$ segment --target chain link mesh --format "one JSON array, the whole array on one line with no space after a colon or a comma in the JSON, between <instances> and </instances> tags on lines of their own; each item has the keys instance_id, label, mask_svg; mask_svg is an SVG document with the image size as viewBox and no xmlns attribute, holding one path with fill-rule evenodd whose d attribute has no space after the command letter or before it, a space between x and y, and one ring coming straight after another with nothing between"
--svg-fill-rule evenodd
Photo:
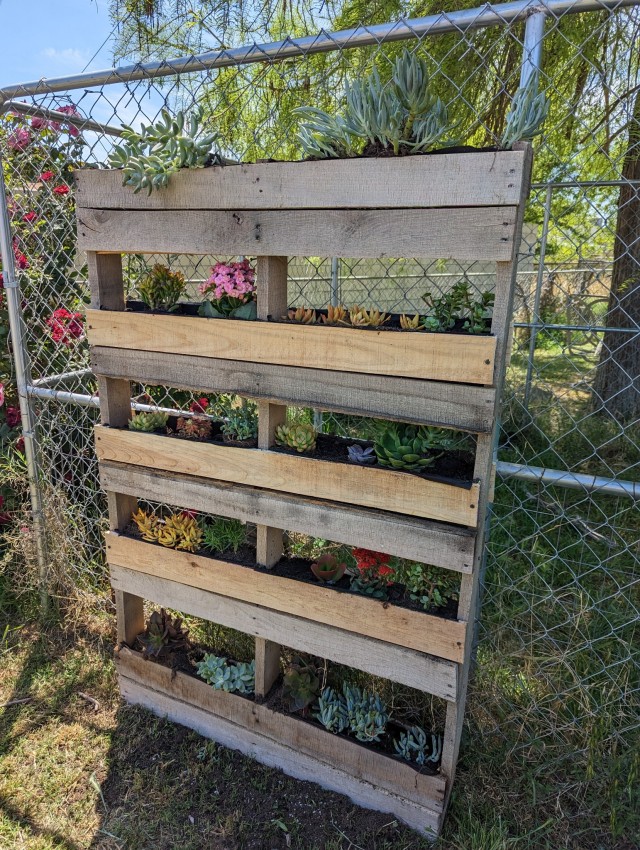
<instances>
[{"instance_id":1,"label":"chain link mesh","mask_svg":"<svg viewBox=\"0 0 640 850\"><path fill-rule=\"evenodd\" d=\"M629 147L627 125L640 101L624 94L638 85L637 55L632 52L640 15L633 9L547 17L541 85L551 96L551 112L543 135L536 141L535 182L527 210L517 282L514 343L504 403L499 461L610 478L636 480L640 450L637 416L621 417L601 391L598 377L623 346L640 347L637 310L621 288L615 310L610 303L615 261L625 252L637 259L637 246L615 244L623 172ZM528 760L538 778L561 764L569 777L588 778L596 770L625 784L637 768L638 643L633 641L638 614L639 517L636 504L628 498L505 477L498 479L486 567L477 674L470 703L469 730L489 741L498 733ZM95 596L96 604L110 604L102 548L106 501L99 484L91 430L99 411L80 316L89 297L83 257L75 258L72 168L81 161L103 163L113 142L109 134L44 125L9 110L0 124L0 142L22 289L26 340L30 356L44 496L56 519L47 534L65 537L64 560L52 574L52 590L63 595L78 586ZM502 23L496 6L495 25L478 31L458 27L447 34L357 48L344 41L327 53L206 70L154 79L17 98L48 109L73 106L80 115L111 126L153 120L165 104L171 111L200 103L225 140L224 155L239 160L297 158L293 107L309 104L330 108L339 101L345 79L365 73L375 64L383 74L404 44L429 61L435 86L474 145L491 145L499 139L508 102L519 82L525 24ZM462 277L479 292L493 288L495 270L483 263L457 263L436 258L391 260L309 257L292 259L289 266L289 305L319 308L340 303L411 313L424 310L425 291L446 292ZM195 301L215 257L129 257L126 276L132 295L141 268L158 261L182 270L189 282L189 297ZM198 394L143 387L160 407L185 409ZM322 420L324 430L366 436L367 422L326 413ZM617 393L632 392L637 376L628 372ZM618 62L607 56L607 45L615 42ZM638 204L636 183L626 202Z\"/></svg>"}]
</instances>

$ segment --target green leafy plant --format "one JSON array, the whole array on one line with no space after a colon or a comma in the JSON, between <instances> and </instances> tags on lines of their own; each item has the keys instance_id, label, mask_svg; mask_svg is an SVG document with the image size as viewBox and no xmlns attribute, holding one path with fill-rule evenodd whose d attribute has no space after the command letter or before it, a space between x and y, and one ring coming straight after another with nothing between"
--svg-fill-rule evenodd
<instances>
[{"instance_id":1,"label":"green leafy plant","mask_svg":"<svg viewBox=\"0 0 640 850\"><path fill-rule=\"evenodd\" d=\"M179 300L186 290L186 282L183 274L179 271L173 272L166 266L161 264L155 264L151 270L138 282L137 288L141 299L150 309L165 310L170 312L176 309Z\"/></svg>"},{"instance_id":2,"label":"green leafy plant","mask_svg":"<svg viewBox=\"0 0 640 850\"><path fill-rule=\"evenodd\" d=\"M154 611L148 619L145 631L136 638L143 648L144 657L159 658L172 652L186 650L190 648L187 629L183 628L181 618L174 618L162 607L159 611Z\"/></svg>"},{"instance_id":3,"label":"green leafy plant","mask_svg":"<svg viewBox=\"0 0 640 850\"><path fill-rule=\"evenodd\" d=\"M351 591L374 598L387 599L389 594L389 586L395 579L395 570L389 565L390 555L358 547L352 548L352 554L356 562L356 571L352 576L350 586Z\"/></svg>"},{"instance_id":4,"label":"green leafy plant","mask_svg":"<svg viewBox=\"0 0 640 850\"><path fill-rule=\"evenodd\" d=\"M320 680L317 667L312 663L297 655L285 671L283 678L283 686L282 695L290 711L304 711L317 699L320 691Z\"/></svg>"},{"instance_id":5,"label":"green leafy plant","mask_svg":"<svg viewBox=\"0 0 640 850\"><path fill-rule=\"evenodd\" d=\"M128 428L135 431L152 432L166 427L168 420L168 414L159 412L141 412L139 413L133 413L132 417L128 422Z\"/></svg>"},{"instance_id":6,"label":"green leafy plant","mask_svg":"<svg viewBox=\"0 0 640 850\"><path fill-rule=\"evenodd\" d=\"M346 570L346 563L338 561L337 557L330 553L323 553L315 562L311 564L311 570L314 576L320 581L324 583L334 583L342 578Z\"/></svg>"},{"instance_id":7,"label":"green leafy plant","mask_svg":"<svg viewBox=\"0 0 640 850\"><path fill-rule=\"evenodd\" d=\"M399 423L387 423L374 439L374 450L381 466L410 471L421 471L432 465L442 453L456 447L458 441L449 430L426 426L417 426Z\"/></svg>"},{"instance_id":8,"label":"green leafy plant","mask_svg":"<svg viewBox=\"0 0 640 850\"><path fill-rule=\"evenodd\" d=\"M250 696L255 690L255 660L248 663L229 663L226 658L216 656L208 653L196 666L198 675L215 689L231 693L237 693Z\"/></svg>"},{"instance_id":9,"label":"green leafy plant","mask_svg":"<svg viewBox=\"0 0 640 850\"><path fill-rule=\"evenodd\" d=\"M347 729L349 724L345 702L344 698L331 687L325 687L318 700L317 709L314 713L314 717L330 732L337 734Z\"/></svg>"},{"instance_id":10,"label":"green leafy plant","mask_svg":"<svg viewBox=\"0 0 640 850\"><path fill-rule=\"evenodd\" d=\"M538 92L539 76L538 72L531 74L525 85L517 90L508 113L504 132L501 141L501 148L510 148L516 142L522 140L530 140L542 133L543 124L548 114L550 103L545 92Z\"/></svg>"},{"instance_id":11,"label":"green leafy plant","mask_svg":"<svg viewBox=\"0 0 640 850\"><path fill-rule=\"evenodd\" d=\"M300 422L296 423L278 425L275 430L275 441L277 445L286 446L296 449L300 453L312 451L315 449L317 433L312 425Z\"/></svg>"},{"instance_id":12,"label":"green leafy plant","mask_svg":"<svg viewBox=\"0 0 640 850\"><path fill-rule=\"evenodd\" d=\"M422 296L430 313L423 319L423 325L427 330L436 331L444 331L451 330L460 319L470 303L470 285L464 279L454 284L449 291L439 296L434 296L429 290Z\"/></svg>"},{"instance_id":13,"label":"green leafy plant","mask_svg":"<svg viewBox=\"0 0 640 850\"><path fill-rule=\"evenodd\" d=\"M396 566L396 580L405 585L411 600L417 602L425 609L443 607L448 601L457 599L459 594L459 581L453 572L422 564L400 561Z\"/></svg>"},{"instance_id":14,"label":"green leafy plant","mask_svg":"<svg viewBox=\"0 0 640 850\"><path fill-rule=\"evenodd\" d=\"M479 300L470 303L467 317L464 323L463 327L469 334L487 334L487 320L491 317L495 299L495 294L484 291L481 295Z\"/></svg>"},{"instance_id":15,"label":"green leafy plant","mask_svg":"<svg viewBox=\"0 0 640 850\"><path fill-rule=\"evenodd\" d=\"M123 125L122 144L115 145L108 159L109 167L123 170L123 185L134 187L134 194L146 188L149 195L154 190L166 187L172 174L183 168L201 168L212 159L221 162L220 156L212 152L217 140L217 133L202 134L203 109L199 106L187 117L181 109L173 118L167 110L163 109L159 120L148 126L142 122L140 132L127 125Z\"/></svg>"},{"instance_id":16,"label":"green leafy plant","mask_svg":"<svg viewBox=\"0 0 640 850\"><path fill-rule=\"evenodd\" d=\"M224 394L219 396L214 405L214 412L224 420L221 424L221 430L226 439L243 442L256 439L258 431L258 422L257 407L255 403L239 396Z\"/></svg>"},{"instance_id":17,"label":"green leafy plant","mask_svg":"<svg viewBox=\"0 0 640 850\"><path fill-rule=\"evenodd\" d=\"M247 526L239 520L217 517L212 521L208 521L202 525L203 541L203 547L209 551L222 553L231 549L235 554L246 541L247 535Z\"/></svg>"},{"instance_id":18,"label":"green leafy plant","mask_svg":"<svg viewBox=\"0 0 640 850\"><path fill-rule=\"evenodd\" d=\"M431 735L430 746L426 732L421 727L413 726L393 741L396 754L405 760L423 766L428 763L437 764L440 759L442 750L442 738L434 734Z\"/></svg>"}]
</instances>

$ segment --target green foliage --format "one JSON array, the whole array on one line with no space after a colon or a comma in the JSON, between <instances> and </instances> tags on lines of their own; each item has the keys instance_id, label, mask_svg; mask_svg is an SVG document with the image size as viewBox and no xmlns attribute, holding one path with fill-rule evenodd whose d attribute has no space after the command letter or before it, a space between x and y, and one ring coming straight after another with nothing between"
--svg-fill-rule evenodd
<instances>
[{"instance_id":1,"label":"green foliage","mask_svg":"<svg viewBox=\"0 0 640 850\"><path fill-rule=\"evenodd\" d=\"M159 612L154 610L147 622L145 631L136 638L142 646L146 657L158 658L173 652L187 650L190 646L187 629L183 628L181 618L174 618L162 607Z\"/></svg>"},{"instance_id":2,"label":"green foliage","mask_svg":"<svg viewBox=\"0 0 640 850\"><path fill-rule=\"evenodd\" d=\"M379 696L356 686L343 682L341 695L329 687L325 688L320 696L314 717L326 728L335 734L348 729L361 742L377 742L384 733L389 717L386 707Z\"/></svg>"},{"instance_id":3,"label":"green foliage","mask_svg":"<svg viewBox=\"0 0 640 850\"><path fill-rule=\"evenodd\" d=\"M457 599L459 592L459 580L453 572L428 565L404 561L399 561L395 566L395 572L394 579L398 582L404 584L411 599L419 604L425 609L443 607L448 601Z\"/></svg>"},{"instance_id":4,"label":"green foliage","mask_svg":"<svg viewBox=\"0 0 640 850\"><path fill-rule=\"evenodd\" d=\"M222 553L231 549L235 554L246 541L247 535L247 526L239 520L217 517L212 521L208 521L202 525L203 541L203 548L213 552Z\"/></svg>"},{"instance_id":5,"label":"green foliage","mask_svg":"<svg viewBox=\"0 0 640 850\"><path fill-rule=\"evenodd\" d=\"M313 715L326 729L334 734L337 734L347 729L349 725L345 702L342 696L330 687L326 687L322 692L318 700L317 710Z\"/></svg>"},{"instance_id":6,"label":"green foliage","mask_svg":"<svg viewBox=\"0 0 640 850\"><path fill-rule=\"evenodd\" d=\"M543 126L549 111L549 100L544 92L538 92L539 73L532 73L524 87L519 88L514 97L508 114L505 128L501 142L502 148L509 148L516 142L522 140L530 140L542 133Z\"/></svg>"},{"instance_id":7,"label":"green foliage","mask_svg":"<svg viewBox=\"0 0 640 850\"><path fill-rule=\"evenodd\" d=\"M245 441L257 438L258 426L257 406L254 402L241 397L230 394L221 394L217 399L214 405L214 412L224 420L221 424L222 433L229 439L240 441Z\"/></svg>"},{"instance_id":8,"label":"green foliage","mask_svg":"<svg viewBox=\"0 0 640 850\"><path fill-rule=\"evenodd\" d=\"M302 657L296 655L283 675L283 687L282 696L291 712L304 710L314 702L318 697L320 690L320 680L317 667L310 662L305 661Z\"/></svg>"},{"instance_id":9,"label":"green foliage","mask_svg":"<svg viewBox=\"0 0 640 850\"><path fill-rule=\"evenodd\" d=\"M423 321L424 327L430 331L443 332L453 329L458 322L463 322L463 327L468 333L475 334L488 333L485 320L490 317L495 298L494 293L482 292L477 300L473 300L471 287L468 282L461 280L452 286L450 290L440 296L434 296L429 290L422 296L429 312Z\"/></svg>"},{"instance_id":10,"label":"green foliage","mask_svg":"<svg viewBox=\"0 0 640 850\"><path fill-rule=\"evenodd\" d=\"M360 574L352 576L350 584L350 590L363 595L378 599L388 599L388 581L378 578L368 578L366 575Z\"/></svg>"},{"instance_id":11,"label":"green foliage","mask_svg":"<svg viewBox=\"0 0 640 850\"><path fill-rule=\"evenodd\" d=\"M201 135L203 109L197 106L187 118L181 109L174 119L166 109L162 110L160 119L154 124L148 126L143 123L139 132L127 125L123 125L123 144L115 145L109 156L109 167L123 170L123 185L134 187L134 193L147 188L149 196L153 190L166 187L172 174L183 168L203 167L212 156L212 150L217 138L217 133Z\"/></svg>"},{"instance_id":12,"label":"green foliage","mask_svg":"<svg viewBox=\"0 0 640 850\"><path fill-rule=\"evenodd\" d=\"M442 748L442 738L432 733L430 747L426 733L421 727L413 726L393 741L396 754L405 760L423 766L428 763L437 764L441 756Z\"/></svg>"},{"instance_id":13,"label":"green foliage","mask_svg":"<svg viewBox=\"0 0 640 850\"><path fill-rule=\"evenodd\" d=\"M277 426L275 432L275 441L277 445L286 446L296 449L300 453L311 451L315 450L317 432L312 425L304 423L286 423Z\"/></svg>"},{"instance_id":14,"label":"green foliage","mask_svg":"<svg viewBox=\"0 0 640 850\"><path fill-rule=\"evenodd\" d=\"M388 422L380 431L374 442L374 449L380 465L387 467L409 471L423 471L434 463L441 454L456 447L459 441L449 430L434 427L409 425L402 423Z\"/></svg>"},{"instance_id":15,"label":"green foliage","mask_svg":"<svg viewBox=\"0 0 640 850\"><path fill-rule=\"evenodd\" d=\"M168 419L168 414L160 412L141 412L134 413L128 423L128 428L135 431L152 432L166 427Z\"/></svg>"},{"instance_id":16,"label":"green foliage","mask_svg":"<svg viewBox=\"0 0 640 850\"><path fill-rule=\"evenodd\" d=\"M230 664L226 658L207 653L202 661L196 664L198 675L215 689L231 693L238 693L244 695L251 695L255 689L255 660L248 663L239 662Z\"/></svg>"},{"instance_id":17,"label":"green foliage","mask_svg":"<svg viewBox=\"0 0 640 850\"><path fill-rule=\"evenodd\" d=\"M138 283L137 288L141 299L150 309L172 311L176 309L179 300L186 290L186 284L184 276L181 272L171 272L168 267L161 264L155 264L152 269Z\"/></svg>"}]
</instances>

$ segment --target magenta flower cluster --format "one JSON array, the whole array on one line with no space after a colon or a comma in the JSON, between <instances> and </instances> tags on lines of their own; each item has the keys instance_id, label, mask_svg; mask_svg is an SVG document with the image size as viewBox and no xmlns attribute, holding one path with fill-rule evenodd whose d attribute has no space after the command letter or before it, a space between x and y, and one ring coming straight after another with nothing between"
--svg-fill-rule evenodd
<instances>
[{"instance_id":1,"label":"magenta flower cluster","mask_svg":"<svg viewBox=\"0 0 640 850\"><path fill-rule=\"evenodd\" d=\"M228 264L218 263L212 269L212 273L209 279L199 286L201 294L208 296L213 300L218 301L227 298L236 299L241 303L246 303L253 298L253 294L255 290L255 272L247 260L233 262Z\"/></svg>"},{"instance_id":2,"label":"magenta flower cluster","mask_svg":"<svg viewBox=\"0 0 640 850\"><path fill-rule=\"evenodd\" d=\"M21 151L25 150L30 144L32 140L32 131L51 129L56 132L60 132L65 128L71 137L77 138L80 134L80 130L73 124L64 124L58 121L50 120L36 116L31 119L31 129L24 127L19 127L10 134L7 138L7 143L10 148L14 150ZM56 107L56 111L69 116L79 117L80 113L75 105L71 104L64 106Z\"/></svg>"}]
</instances>

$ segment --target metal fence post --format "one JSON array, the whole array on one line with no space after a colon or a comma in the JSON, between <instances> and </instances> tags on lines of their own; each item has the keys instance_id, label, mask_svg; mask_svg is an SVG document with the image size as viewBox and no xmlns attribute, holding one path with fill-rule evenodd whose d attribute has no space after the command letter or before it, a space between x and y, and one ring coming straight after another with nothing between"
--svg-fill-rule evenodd
<instances>
[{"instance_id":1,"label":"metal fence post","mask_svg":"<svg viewBox=\"0 0 640 850\"><path fill-rule=\"evenodd\" d=\"M31 380L29 359L26 345L22 318L20 284L16 274L15 261L2 163L0 156L0 248L2 260L2 274L7 301L11 345L20 410L34 530L34 536L39 573L40 594L42 614L46 612L48 605L46 540L42 493L40 485L35 424L35 417L28 391Z\"/></svg>"}]
</instances>

